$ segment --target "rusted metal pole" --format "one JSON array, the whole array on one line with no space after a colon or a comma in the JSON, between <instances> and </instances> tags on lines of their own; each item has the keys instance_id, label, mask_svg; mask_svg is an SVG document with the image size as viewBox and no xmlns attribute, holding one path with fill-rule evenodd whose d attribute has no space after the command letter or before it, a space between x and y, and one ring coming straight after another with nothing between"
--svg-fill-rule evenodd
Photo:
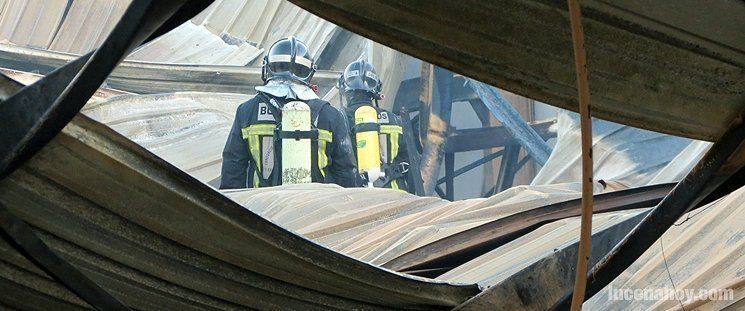
<instances>
[{"instance_id":1,"label":"rusted metal pole","mask_svg":"<svg viewBox=\"0 0 745 311\"><path fill-rule=\"evenodd\" d=\"M590 109L590 97L586 59L584 44L584 36L581 21L581 9L579 0L567 0L568 3L576 73L576 82L579 98L579 104L581 135L582 165L582 203L581 226L578 256L576 270L574 292L572 299L571 310L581 310L585 295L586 279L591 248L591 243L593 200L593 188L592 129Z\"/></svg>"}]
</instances>

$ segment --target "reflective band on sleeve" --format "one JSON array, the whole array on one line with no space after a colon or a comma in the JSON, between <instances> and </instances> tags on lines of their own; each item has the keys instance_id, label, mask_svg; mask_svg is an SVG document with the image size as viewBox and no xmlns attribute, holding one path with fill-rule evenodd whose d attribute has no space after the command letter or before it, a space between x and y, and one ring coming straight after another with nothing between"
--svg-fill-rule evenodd
<instances>
[{"instance_id":1,"label":"reflective band on sleeve","mask_svg":"<svg viewBox=\"0 0 745 311\"><path fill-rule=\"evenodd\" d=\"M318 139L329 143L333 142L333 134L331 131L320 129L318 129Z\"/></svg>"},{"instance_id":2,"label":"reflective band on sleeve","mask_svg":"<svg viewBox=\"0 0 745 311\"><path fill-rule=\"evenodd\" d=\"M261 160L260 156L261 154L261 150L259 136L257 135L249 135L248 138L248 143L249 151L251 155L252 159L256 165L257 169L257 171L261 171Z\"/></svg>"},{"instance_id":3,"label":"reflective band on sleeve","mask_svg":"<svg viewBox=\"0 0 745 311\"><path fill-rule=\"evenodd\" d=\"M403 131L401 126L395 125L380 125L380 129L381 133L388 134L396 133L399 134L403 134Z\"/></svg>"},{"instance_id":4,"label":"reflective band on sleeve","mask_svg":"<svg viewBox=\"0 0 745 311\"><path fill-rule=\"evenodd\" d=\"M254 187L258 187L259 184L258 173L262 171L260 136L273 136L276 125L272 124L255 124L241 129L243 138L248 140L248 144L249 152L256 166L257 170L254 176Z\"/></svg>"},{"instance_id":5,"label":"reflective band on sleeve","mask_svg":"<svg viewBox=\"0 0 745 311\"><path fill-rule=\"evenodd\" d=\"M327 130L318 129L318 167L322 175L325 177L325 173L324 168L329 165L328 157L326 153L326 148L328 143L333 143L333 133Z\"/></svg>"},{"instance_id":6,"label":"reflective band on sleeve","mask_svg":"<svg viewBox=\"0 0 745 311\"><path fill-rule=\"evenodd\" d=\"M255 124L243 129L246 131L247 135L274 135L274 131L277 125L273 124Z\"/></svg>"},{"instance_id":7,"label":"reflective band on sleeve","mask_svg":"<svg viewBox=\"0 0 745 311\"><path fill-rule=\"evenodd\" d=\"M393 125L381 125L380 130L381 134L386 134L389 140L391 153L388 158L388 163L392 163L397 156L399 152L400 147L399 146L399 139L401 134L402 136L403 131L401 126Z\"/></svg>"}]
</instances>

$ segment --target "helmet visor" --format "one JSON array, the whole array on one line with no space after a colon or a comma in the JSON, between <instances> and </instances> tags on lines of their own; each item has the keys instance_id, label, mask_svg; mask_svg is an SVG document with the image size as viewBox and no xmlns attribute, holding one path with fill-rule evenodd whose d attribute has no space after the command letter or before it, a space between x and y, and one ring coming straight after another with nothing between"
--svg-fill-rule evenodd
<instances>
[{"instance_id":1,"label":"helmet visor","mask_svg":"<svg viewBox=\"0 0 745 311\"><path fill-rule=\"evenodd\" d=\"M376 74L372 71L361 71L357 69L345 71L344 76L344 80L346 85L348 89L355 90L363 90L373 92L377 89L379 82Z\"/></svg>"},{"instance_id":2,"label":"helmet visor","mask_svg":"<svg viewBox=\"0 0 745 311\"><path fill-rule=\"evenodd\" d=\"M296 78L304 80L309 78L313 72L312 67L313 66L312 61L304 57L299 56L295 58L295 64L291 63L291 55L270 55L268 58L268 63L267 68L276 76L286 76L290 78Z\"/></svg>"}]
</instances>

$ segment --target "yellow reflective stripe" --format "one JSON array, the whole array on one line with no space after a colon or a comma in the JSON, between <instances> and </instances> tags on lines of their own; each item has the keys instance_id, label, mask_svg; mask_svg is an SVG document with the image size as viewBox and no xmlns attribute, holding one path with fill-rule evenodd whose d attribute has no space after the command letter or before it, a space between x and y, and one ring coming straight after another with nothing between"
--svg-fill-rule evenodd
<instances>
[{"instance_id":1,"label":"yellow reflective stripe","mask_svg":"<svg viewBox=\"0 0 745 311\"><path fill-rule=\"evenodd\" d=\"M320 129L318 129L318 135L319 133L318 139L322 141L324 141L330 143L333 141L333 134L331 131Z\"/></svg>"},{"instance_id":2,"label":"yellow reflective stripe","mask_svg":"<svg viewBox=\"0 0 745 311\"><path fill-rule=\"evenodd\" d=\"M318 143L318 166L321 173L325 178L325 173L324 169L328 164L328 158L326 154L326 148L327 142L323 140L319 140Z\"/></svg>"},{"instance_id":3,"label":"yellow reflective stripe","mask_svg":"<svg viewBox=\"0 0 745 311\"><path fill-rule=\"evenodd\" d=\"M400 135L398 134L392 134L388 137L390 138L391 154L389 158L390 163L393 163L393 158L394 160L397 156L399 152L399 139Z\"/></svg>"},{"instance_id":4,"label":"yellow reflective stripe","mask_svg":"<svg viewBox=\"0 0 745 311\"><path fill-rule=\"evenodd\" d=\"M262 168L261 167L261 161L260 156L261 152L260 149L259 136L257 135L251 135L249 136L248 137L248 145L249 151L254 162L255 162L257 169L258 172L261 172Z\"/></svg>"},{"instance_id":5,"label":"yellow reflective stripe","mask_svg":"<svg viewBox=\"0 0 745 311\"><path fill-rule=\"evenodd\" d=\"M403 131L401 126L393 125L381 125L381 133L388 136L391 153L388 158L388 163L393 163L393 161L397 156L399 152L399 139L401 134L402 136Z\"/></svg>"},{"instance_id":6,"label":"yellow reflective stripe","mask_svg":"<svg viewBox=\"0 0 745 311\"><path fill-rule=\"evenodd\" d=\"M318 129L318 166L321 173L325 178L325 173L324 169L328 164L328 157L326 151L327 144L333 142L333 134L331 131L320 129Z\"/></svg>"},{"instance_id":7,"label":"yellow reflective stripe","mask_svg":"<svg viewBox=\"0 0 745 311\"><path fill-rule=\"evenodd\" d=\"M245 136L254 135L274 135L274 131L277 125L273 124L254 124L254 125L247 126L249 127L243 129L244 133L244 138Z\"/></svg>"},{"instance_id":8,"label":"yellow reflective stripe","mask_svg":"<svg viewBox=\"0 0 745 311\"><path fill-rule=\"evenodd\" d=\"M392 180L390 184L391 184L391 189L398 190L399 190L399 187L397 182L394 178L394 180Z\"/></svg>"},{"instance_id":9,"label":"yellow reflective stripe","mask_svg":"<svg viewBox=\"0 0 745 311\"><path fill-rule=\"evenodd\" d=\"M276 125L272 124L255 124L241 129L243 138L248 140L248 145L249 151L253 160L256 165L257 170L254 177L253 183L255 188L259 186L259 174L262 170L260 136L273 136Z\"/></svg>"},{"instance_id":10,"label":"yellow reflective stripe","mask_svg":"<svg viewBox=\"0 0 745 311\"><path fill-rule=\"evenodd\" d=\"M403 134L403 131L401 126L393 125L380 125L380 132L384 134L391 134L395 133L399 134Z\"/></svg>"}]
</instances>

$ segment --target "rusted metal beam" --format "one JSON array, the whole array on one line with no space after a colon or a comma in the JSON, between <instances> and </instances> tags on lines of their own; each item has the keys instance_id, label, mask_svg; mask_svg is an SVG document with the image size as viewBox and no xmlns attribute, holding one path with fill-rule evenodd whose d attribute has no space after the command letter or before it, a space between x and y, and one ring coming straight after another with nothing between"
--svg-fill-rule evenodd
<instances>
[{"instance_id":1,"label":"rusted metal beam","mask_svg":"<svg viewBox=\"0 0 745 311\"><path fill-rule=\"evenodd\" d=\"M398 271L405 271L427 269L432 269L445 266L457 266L481 255L514 239L546 223L570 217L580 216L581 199L574 199L515 214L475 227L428 244L406 253L383 264L384 267ZM594 209L596 213L607 212L653 206L657 203L673 188L673 184L664 184L617 191L596 195Z\"/></svg>"}]
</instances>

